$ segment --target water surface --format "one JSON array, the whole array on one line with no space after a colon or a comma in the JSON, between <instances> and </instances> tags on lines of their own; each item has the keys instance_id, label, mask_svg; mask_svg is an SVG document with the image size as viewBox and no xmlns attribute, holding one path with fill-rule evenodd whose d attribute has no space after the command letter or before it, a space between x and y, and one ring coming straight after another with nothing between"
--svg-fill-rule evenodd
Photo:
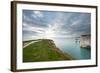
<instances>
[{"instance_id":1,"label":"water surface","mask_svg":"<svg viewBox=\"0 0 100 73\"><path fill-rule=\"evenodd\" d=\"M77 40L74 38L69 38L67 39L53 39L57 47L65 53L68 53L69 54L77 60L86 59L90 59L91 57L91 50L87 48L80 48L80 44L79 40Z\"/></svg>"}]
</instances>

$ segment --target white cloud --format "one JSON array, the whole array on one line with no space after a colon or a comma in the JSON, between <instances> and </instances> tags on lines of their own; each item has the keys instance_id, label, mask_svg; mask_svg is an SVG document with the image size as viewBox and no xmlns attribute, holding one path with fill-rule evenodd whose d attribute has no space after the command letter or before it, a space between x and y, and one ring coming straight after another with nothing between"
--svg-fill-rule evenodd
<instances>
[{"instance_id":1,"label":"white cloud","mask_svg":"<svg viewBox=\"0 0 100 73\"><path fill-rule=\"evenodd\" d=\"M32 16L35 17L41 17L42 18L43 17L43 13L39 11L33 11L34 14L36 14Z\"/></svg>"},{"instance_id":2,"label":"white cloud","mask_svg":"<svg viewBox=\"0 0 100 73\"><path fill-rule=\"evenodd\" d=\"M29 24L23 23L23 26L28 28L29 27L31 26L27 25Z\"/></svg>"},{"instance_id":3,"label":"white cloud","mask_svg":"<svg viewBox=\"0 0 100 73\"><path fill-rule=\"evenodd\" d=\"M81 20L76 20L78 21L74 21L71 25L72 26L76 26L80 25Z\"/></svg>"},{"instance_id":4,"label":"white cloud","mask_svg":"<svg viewBox=\"0 0 100 73\"><path fill-rule=\"evenodd\" d=\"M62 27L64 24L60 22L55 22L51 24L49 24L48 29L52 29L51 30L56 32L62 29Z\"/></svg>"},{"instance_id":5,"label":"white cloud","mask_svg":"<svg viewBox=\"0 0 100 73\"><path fill-rule=\"evenodd\" d=\"M23 30L24 31L32 31L37 33L38 34L44 34L44 32L48 30L48 28L38 27L33 26L35 27L33 27L26 23L23 23L23 27L24 25Z\"/></svg>"}]
</instances>

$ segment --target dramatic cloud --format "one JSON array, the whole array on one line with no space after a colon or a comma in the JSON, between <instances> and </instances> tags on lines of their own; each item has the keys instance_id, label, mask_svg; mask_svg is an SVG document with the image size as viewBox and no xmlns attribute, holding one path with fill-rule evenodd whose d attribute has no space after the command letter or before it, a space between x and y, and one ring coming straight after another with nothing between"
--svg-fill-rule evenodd
<instances>
[{"instance_id":1,"label":"dramatic cloud","mask_svg":"<svg viewBox=\"0 0 100 73\"><path fill-rule=\"evenodd\" d=\"M46 38L50 39L57 38L62 38L75 37L79 37L81 35L86 34L90 34L91 30L91 14L89 13L84 13L80 12L82 13L76 12L62 12L46 11L41 11L27 10L23 10L23 40L34 39Z\"/></svg>"}]
</instances>

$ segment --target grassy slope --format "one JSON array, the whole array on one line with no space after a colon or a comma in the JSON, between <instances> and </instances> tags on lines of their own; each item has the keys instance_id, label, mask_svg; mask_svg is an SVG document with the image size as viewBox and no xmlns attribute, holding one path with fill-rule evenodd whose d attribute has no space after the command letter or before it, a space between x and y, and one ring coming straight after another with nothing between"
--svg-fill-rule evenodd
<instances>
[{"instance_id":1,"label":"grassy slope","mask_svg":"<svg viewBox=\"0 0 100 73\"><path fill-rule=\"evenodd\" d=\"M28 46L24 48L23 49L23 62L32 62L45 61L51 61L64 60L70 60L73 58L71 57L67 54L66 55L61 52L63 51L61 51L57 48L56 47L54 43L52 42L54 41L46 40L41 40L41 41L33 43L34 44L31 44Z\"/></svg>"}]
</instances>

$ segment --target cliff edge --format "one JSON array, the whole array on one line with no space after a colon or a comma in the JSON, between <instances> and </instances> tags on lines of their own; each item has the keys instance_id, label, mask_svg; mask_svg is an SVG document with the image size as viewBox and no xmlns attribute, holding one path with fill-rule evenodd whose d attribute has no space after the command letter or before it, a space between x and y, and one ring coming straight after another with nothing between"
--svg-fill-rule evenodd
<instances>
[{"instance_id":1,"label":"cliff edge","mask_svg":"<svg viewBox=\"0 0 100 73\"><path fill-rule=\"evenodd\" d=\"M80 47L83 48L91 48L91 35L81 35L80 40Z\"/></svg>"},{"instance_id":2,"label":"cliff edge","mask_svg":"<svg viewBox=\"0 0 100 73\"><path fill-rule=\"evenodd\" d=\"M32 43L29 45L23 48L23 62L31 62L46 61L55 61L68 60L72 60L73 59L69 54L65 54L58 48L56 46L53 40L47 39L40 39L36 42Z\"/></svg>"}]
</instances>

